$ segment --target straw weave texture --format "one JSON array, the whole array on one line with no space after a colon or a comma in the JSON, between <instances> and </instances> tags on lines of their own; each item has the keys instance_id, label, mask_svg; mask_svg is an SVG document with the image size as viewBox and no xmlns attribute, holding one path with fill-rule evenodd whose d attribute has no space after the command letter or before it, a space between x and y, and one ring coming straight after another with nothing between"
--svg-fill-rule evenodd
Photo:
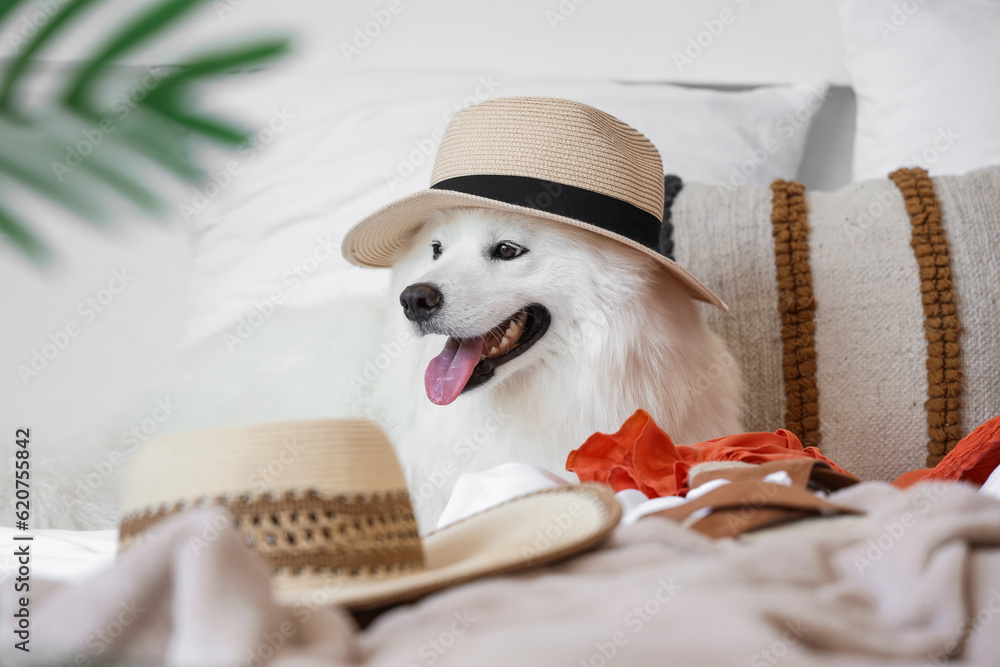
<instances>
[{"instance_id":1,"label":"straw weave texture","mask_svg":"<svg viewBox=\"0 0 1000 667\"><path fill-rule=\"evenodd\" d=\"M314 492L331 495L406 492L405 479L389 440L378 427L364 420L341 420L337 421L310 421L224 428L172 435L150 441L133 459L123 493L122 512L126 515L192 502L200 498L256 496L267 491L279 497L289 492Z\"/></svg>"},{"instance_id":2,"label":"straw weave texture","mask_svg":"<svg viewBox=\"0 0 1000 667\"><path fill-rule=\"evenodd\" d=\"M432 174L432 184L451 178L469 175L512 175L532 177L578 187L626 201L660 219L663 212L664 190L662 162L656 147L641 133L614 117L586 105L561 99L532 97L528 98L504 98L479 104L462 111L453 118L441 143Z\"/></svg>"},{"instance_id":3,"label":"straw weave texture","mask_svg":"<svg viewBox=\"0 0 1000 667\"><path fill-rule=\"evenodd\" d=\"M431 185L466 176L516 176L554 182L614 198L649 214L662 223L665 189L660 153L647 138L630 126L599 110L568 100L527 97L491 100L459 112L448 125L436 158ZM428 189L397 200L366 216L347 232L342 243L342 255L353 264L370 267L391 267L410 238L435 211L457 208L485 208L510 211L574 226L611 238L650 256L667 269L695 299L706 301L725 311L728 306L684 268L651 247L608 229L540 208L530 201L512 203L447 189L447 183L440 189Z\"/></svg>"},{"instance_id":4,"label":"straw weave texture","mask_svg":"<svg viewBox=\"0 0 1000 667\"><path fill-rule=\"evenodd\" d=\"M193 503L177 503L172 507L128 515L122 520L119 533L121 549L125 549L142 540L145 533L159 523L177 514L195 507L215 506L225 509L232 519L233 525L243 533L248 547L255 549L274 572L284 571L297 575L304 572L325 573L357 579L398 575L402 572L423 569L423 552L413 509L408 495L404 492L380 494L326 497L313 490L303 494L289 494L276 498L270 492L259 496L201 498Z\"/></svg>"}]
</instances>

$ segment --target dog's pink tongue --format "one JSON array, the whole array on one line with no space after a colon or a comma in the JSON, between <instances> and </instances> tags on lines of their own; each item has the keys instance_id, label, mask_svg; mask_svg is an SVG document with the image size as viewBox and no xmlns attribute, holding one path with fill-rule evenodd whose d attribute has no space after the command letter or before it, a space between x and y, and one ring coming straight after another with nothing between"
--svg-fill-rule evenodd
<instances>
[{"instance_id":1,"label":"dog's pink tongue","mask_svg":"<svg viewBox=\"0 0 1000 667\"><path fill-rule=\"evenodd\" d=\"M471 376L483 353L483 342L482 338L462 339L449 338L443 351L429 363L425 373L425 387L428 398L437 405L447 405L454 401L461 393Z\"/></svg>"}]
</instances>

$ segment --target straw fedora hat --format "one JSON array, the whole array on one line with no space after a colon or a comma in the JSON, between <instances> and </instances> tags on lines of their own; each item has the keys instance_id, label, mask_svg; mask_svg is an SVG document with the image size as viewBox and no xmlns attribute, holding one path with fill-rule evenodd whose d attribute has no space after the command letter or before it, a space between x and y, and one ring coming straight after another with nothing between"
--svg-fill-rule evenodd
<instances>
[{"instance_id":1,"label":"straw fedora hat","mask_svg":"<svg viewBox=\"0 0 1000 667\"><path fill-rule=\"evenodd\" d=\"M166 436L150 441L131 460L123 494L119 539L123 551L141 541L156 524L179 512L200 507L224 507L249 544L272 570L275 598L286 603L309 600L357 609L370 609L417 598L444 587L490 575L513 572L559 560L598 545L617 524L622 511L610 488L599 485L569 486L531 494L491 508L421 538L402 471L389 440L377 425L361 419L293 422L217 429Z\"/></svg>"},{"instance_id":2,"label":"straw fedora hat","mask_svg":"<svg viewBox=\"0 0 1000 667\"><path fill-rule=\"evenodd\" d=\"M445 132L434 164L430 189L399 199L367 216L348 231L341 246L344 257L353 264L368 267L391 267L397 252L434 211L463 207L477 207L519 212L578 227L612 238L657 260L696 298L728 311L723 301L685 269L658 251L664 204L664 176L659 151L645 136L613 116L581 103L554 98L516 97L487 101L456 113Z\"/></svg>"}]
</instances>

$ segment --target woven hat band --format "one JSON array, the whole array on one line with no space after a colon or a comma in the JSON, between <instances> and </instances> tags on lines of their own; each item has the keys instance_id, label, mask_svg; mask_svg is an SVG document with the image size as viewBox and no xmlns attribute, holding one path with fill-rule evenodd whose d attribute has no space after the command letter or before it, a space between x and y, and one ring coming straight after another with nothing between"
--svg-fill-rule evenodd
<instances>
[{"instance_id":1,"label":"woven hat band","mask_svg":"<svg viewBox=\"0 0 1000 667\"><path fill-rule=\"evenodd\" d=\"M243 533L247 546L255 550L275 574L330 574L352 579L381 578L422 570L424 565L422 546L408 493L404 491L328 496L313 489L302 493L287 492L282 498L267 494L255 497L248 494L235 498L222 496L131 515L124 518L120 525L120 544L123 551L138 542L152 527L170 517L192 507L221 507L230 515L233 525Z\"/></svg>"},{"instance_id":2,"label":"woven hat band","mask_svg":"<svg viewBox=\"0 0 1000 667\"><path fill-rule=\"evenodd\" d=\"M524 176L502 175L470 175L446 179L431 185L432 189L452 191L489 198L498 201L563 216L584 222L625 237L654 250L658 248L661 220L657 217L628 202L600 193L562 183Z\"/></svg>"}]
</instances>

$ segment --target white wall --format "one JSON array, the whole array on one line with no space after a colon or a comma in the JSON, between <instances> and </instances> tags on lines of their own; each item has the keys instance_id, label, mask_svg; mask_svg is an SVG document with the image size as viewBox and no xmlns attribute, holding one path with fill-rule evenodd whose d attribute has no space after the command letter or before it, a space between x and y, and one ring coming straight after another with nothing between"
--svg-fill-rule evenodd
<instances>
[{"instance_id":1,"label":"white wall","mask_svg":"<svg viewBox=\"0 0 1000 667\"><path fill-rule=\"evenodd\" d=\"M841 55L835 0L430 0L213 0L185 22L185 30L128 59L135 63L169 63L196 45L213 46L228 35L291 29L301 34L301 48L309 57L358 66L423 67L627 80L749 85L826 80L836 84L850 83ZM46 57L61 60L78 58L109 25L108 16L135 14L145 4L129 0L110 0ZM0 42L0 56L8 55L25 23L9 26ZM347 59L341 46L357 39L361 48ZM677 66L674 53L694 55L693 62ZM375 38L357 37L367 26ZM44 11L38 10L34 19L45 22ZM690 44L702 40L701 53ZM380 16L385 27L372 22Z\"/></svg>"}]
</instances>

